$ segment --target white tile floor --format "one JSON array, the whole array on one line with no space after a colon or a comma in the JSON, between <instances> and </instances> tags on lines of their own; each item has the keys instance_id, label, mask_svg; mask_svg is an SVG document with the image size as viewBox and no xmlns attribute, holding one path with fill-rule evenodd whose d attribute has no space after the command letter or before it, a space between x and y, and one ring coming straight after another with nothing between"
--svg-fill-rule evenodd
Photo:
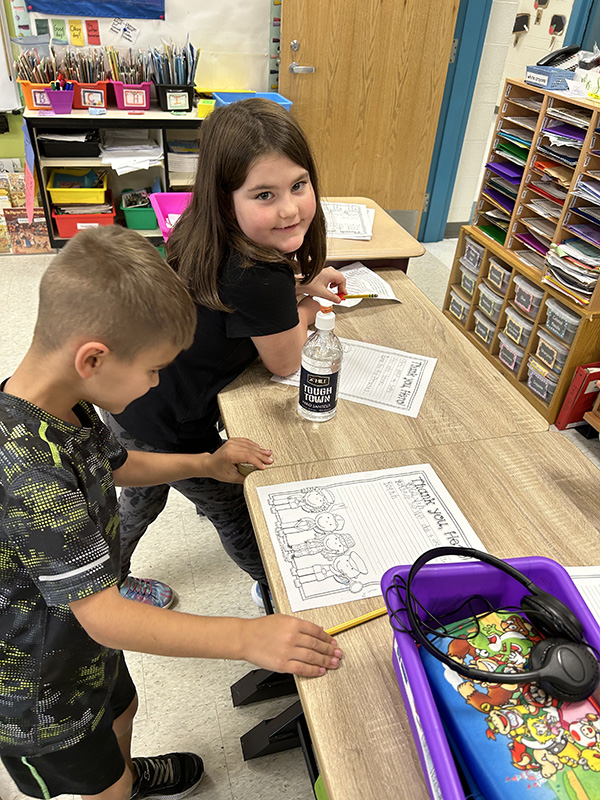
<instances>
[{"instance_id":1,"label":"white tile floor","mask_svg":"<svg viewBox=\"0 0 600 800\"><path fill-rule=\"evenodd\" d=\"M299 749L245 763L242 758L239 737L262 719L275 716L289 704L285 698L239 709L232 708L229 686L251 668L244 663L161 658L131 653L127 659L141 698L133 744L133 754L148 755L180 749L198 751L205 760L206 776L195 796L208 800L244 800L259 796L264 800L311 800L313 794L302 756ZM197 517L191 504L173 492L166 509L144 537L134 557L135 574L163 579L175 587L180 597L178 610L200 614L254 616L260 613L250 599L251 581L226 556L210 523ZM3 303L0 331L0 378L8 376L20 360L30 341L36 314L38 281L51 256L0 256L0 297ZM409 276L441 308L456 243L456 239L427 245L428 253L410 264ZM0 765L0 797L4 800L22 798ZM594 442L589 446L582 439L581 446L593 453Z\"/></svg>"}]
</instances>

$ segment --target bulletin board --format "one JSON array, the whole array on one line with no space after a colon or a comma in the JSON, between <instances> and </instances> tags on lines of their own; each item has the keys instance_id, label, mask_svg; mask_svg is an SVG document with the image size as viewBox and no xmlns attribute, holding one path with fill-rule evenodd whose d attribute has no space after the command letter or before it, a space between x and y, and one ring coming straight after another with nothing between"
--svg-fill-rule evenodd
<instances>
[{"instance_id":1,"label":"bulletin board","mask_svg":"<svg viewBox=\"0 0 600 800\"><path fill-rule=\"evenodd\" d=\"M145 49L149 46L160 46L162 40L184 46L187 32L193 45L201 50L196 79L197 86L226 91L247 90L263 91L268 88L269 70L269 36L271 17L271 0L204 0L198 3L165 0L164 20L150 19L121 18L122 26L115 26L114 18L96 17L101 44L122 48ZM52 32L52 19L60 16L66 22L67 37L70 23L76 15L86 37L86 17L76 13L70 0L64 0L62 14L43 14L34 10L29 12L31 33L36 34L39 20ZM36 9L36 0L27 4ZM60 47L55 45L55 49L60 53ZM54 5L59 1L51 0Z\"/></svg>"}]
</instances>

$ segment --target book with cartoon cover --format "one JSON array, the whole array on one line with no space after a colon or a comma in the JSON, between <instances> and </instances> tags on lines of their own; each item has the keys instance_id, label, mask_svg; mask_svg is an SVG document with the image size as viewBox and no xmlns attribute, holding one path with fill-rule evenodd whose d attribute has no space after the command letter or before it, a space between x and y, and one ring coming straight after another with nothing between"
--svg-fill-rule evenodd
<instances>
[{"instance_id":1,"label":"book with cartoon cover","mask_svg":"<svg viewBox=\"0 0 600 800\"><path fill-rule=\"evenodd\" d=\"M542 800L593 800L600 798L600 708L592 698L578 703L563 702L551 697L533 683L518 685L474 682L459 675L420 647L421 657L443 725L474 796L482 796L488 800L506 800L516 798L538 798ZM432 639L435 646L463 665L492 672L526 671L529 653L541 637L522 614L508 611L498 611L447 626L439 638Z\"/></svg>"}]
</instances>

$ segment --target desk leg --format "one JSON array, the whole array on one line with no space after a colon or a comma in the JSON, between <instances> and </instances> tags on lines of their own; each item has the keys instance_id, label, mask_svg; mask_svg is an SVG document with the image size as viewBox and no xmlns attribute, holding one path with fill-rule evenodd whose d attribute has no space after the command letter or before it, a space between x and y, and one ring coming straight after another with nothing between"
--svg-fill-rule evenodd
<instances>
[{"instance_id":1,"label":"desk leg","mask_svg":"<svg viewBox=\"0 0 600 800\"><path fill-rule=\"evenodd\" d=\"M292 675L278 673L263 669L256 669L249 672L231 686L231 690L233 706L237 707L265 700L271 699L296 693L296 685Z\"/></svg>"},{"instance_id":2,"label":"desk leg","mask_svg":"<svg viewBox=\"0 0 600 800\"><path fill-rule=\"evenodd\" d=\"M262 756L279 752L301 746L301 739L298 729L298 722L304 716L301 704L298 700L274 718L263 720L240 738L243 755L245 761Z\"/></svg>"}]
</instances>

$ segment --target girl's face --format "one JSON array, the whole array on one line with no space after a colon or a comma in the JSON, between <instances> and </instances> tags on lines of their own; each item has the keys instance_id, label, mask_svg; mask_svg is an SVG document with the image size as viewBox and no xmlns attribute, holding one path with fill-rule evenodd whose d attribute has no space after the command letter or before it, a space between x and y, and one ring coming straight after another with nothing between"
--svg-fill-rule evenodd
<instances>
[{"instance_id":1,"label":"girl's face","mask_svg":"<svg viewBox=\"0 0 600 800\"><path fill-rule=\"evenodd\" d=\"M300 247L315 214L316 206L314 191L307 171L283 154L272 154L260 158L252 165L242 186L232 193L235 217L241 230L253 243L275 249L282 253L293 253Z\"/></svg>"}]
</instances>

